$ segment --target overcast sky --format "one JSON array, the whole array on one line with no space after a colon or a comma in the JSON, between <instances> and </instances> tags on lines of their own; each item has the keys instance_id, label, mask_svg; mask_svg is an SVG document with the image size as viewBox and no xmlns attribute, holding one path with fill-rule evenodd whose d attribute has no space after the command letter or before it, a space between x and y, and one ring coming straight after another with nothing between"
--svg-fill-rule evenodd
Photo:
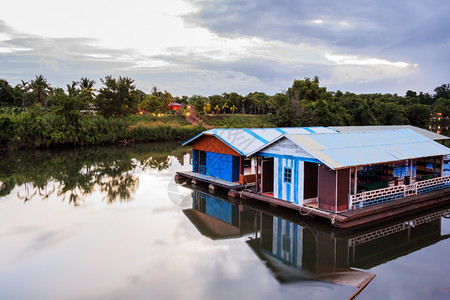
<instances>
[{"instance_id":1,"label":"overcast sky","mask_svg":"<svg viewBox=\"0 0 450 300\"><path fill-rule=\"evenodd\" d=\"M257 90L271 95L286 90L295 79L318 76L322 85L333 91L339 90L360 93L397 93L402 96L409 90L433 93L434 88L450 81L450 1L444 0L373 1L363 0L332 1L326 0L141 0L80 0L76 1L48 0L24 0L3 2L0 11L0 78L8 80L11 85L34 79L36 75L43 74L53 86L65 88L67 84L85 77L95 80L100 87L100 79L107 75L132 77L138 88L148 93L153 86L179 96L196 94L207 95L236 92L244 95Z\"/></svg>"}]
</instances>

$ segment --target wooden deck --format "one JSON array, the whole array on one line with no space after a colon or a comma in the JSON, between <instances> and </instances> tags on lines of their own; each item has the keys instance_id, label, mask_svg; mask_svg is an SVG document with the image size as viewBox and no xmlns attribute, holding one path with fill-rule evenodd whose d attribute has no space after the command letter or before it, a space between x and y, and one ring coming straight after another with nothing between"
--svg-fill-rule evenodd
<instances>
[{"instance_id":1,"label":"wooden deck","mask_svg":"<svg viewBox=\"0 0 450 300\"><path fill-rule=\"evenodd\" d=\"M253 199L274 205L299 211L301 215L306 215L329 219L334 227L341 228L345 228L356 227L379 222L386 220L386 219L417 212L434 206L446 203L450 203L450 188L445 189L405 198L367 207L336 213L326 211L298 205L294 203L264 195L258 194L248 191L243 191L239 193L242 200Z\"/></svg>"},{"instance_id":2,"label":"wooden deck","mask_svg":"<svg viewBox=\"0 0 450 300\"><path fill-rule=\"evenodd\" d=\"M363 208L341 212L336 215L334 226L341 228L347 228L375 222L400 215L419 211L433 206L450 202L450 188L444 189L419 195L412 196L405 198L399 199L384 203Z\"/></svg>"},{"instance_id":3,"label":"wooden deck","mask_svg":"<svg viewBox=\"0 0 450 300\"><path fill-rule=\"evenodd\" d=\"M330 220L331 224L335 227L340 228L346 228L361 227L370 224L375 224L386 220L419 212L420 211L441 205L450 203L450 188L449 188L412 196L362 208L359 208L337 213L321 210L307 205L303 206L267 195L255 193L253 189L254 185L243 185L237 182L232 182L193 172L186 171L184 172L177 172L177 176L187 179L195 180L199 182L207 183L216 187L220 187L231 191L233 197L239 197L243 200L253 199L262 202L275 206L283 207L298 211L301 215L306 216L317 217Z\"/></svg>"},{"instance_id":4,"label":"wooden deck","mask_svg":"<svg viewBox=\"0 0 450 300\"><path fill-rule=\"evenodd\" d=\"M179 176L200 182L211 184L217 187L221 187L230 190L242 190L249 187L254 185L250 184L244 185L237 182L232 182L224 180L214 177L197 173L196 172L188 171L179 171L175 173Z\"/></svg>"}]
</instances>

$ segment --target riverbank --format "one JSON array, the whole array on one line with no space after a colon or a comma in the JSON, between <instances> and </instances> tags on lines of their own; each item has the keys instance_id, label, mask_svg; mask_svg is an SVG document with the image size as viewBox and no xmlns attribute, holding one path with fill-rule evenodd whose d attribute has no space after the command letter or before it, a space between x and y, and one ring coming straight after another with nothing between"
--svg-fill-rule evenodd
<instances>
[{"instance_id":1,"label":"riverbank","mask_svg":"<svg viewBox=\"0 0 450 300\"><path fill-rule=\"evenodd\" d=\"M148 142L182 141L190 138L209 128L228 128L245 127L249 128L260 127L276 127L270 115L204 115L200 117L198 124L192 125L183 115L132 115L122 118L107 118L97 115L73 115L68 112L62 114L36 107L25 110L15 111L4 111L0 113L0 150L9 150L100 145Z\"/></svg>"},{"instance_id":2,"label":"riverbank","mask_svg":"<svg viewBox=\"0 0 450 300\"><path fill-rule=\"evenodd\" d=\"M20 149L28 149L62 147L86 146L148 142L184 141L210 128L256 128L279 127L274 115L211 114L198 116L198 121L192 124L182 115L131 115L121 118L107 118L97 115L82 115L69 111L57 112L38 107L32 107L25 110L21 109L16 110L0 110L0 151ZM448 135L448 126L441 126L433 123L434 127L428 126L430 130Z\"/></svg>"},{"instance_id":3,"label":"riverbank","mask_svg":"<svg viewBox=\"0 0 450 300\"><path fill-rule=\"evenodd\" d=\"M133 115L122 118L106 118L96 115L65 116L43 109L34 108L19 112L4 112L0 114L0 150L30 149L75 146L84 146L146 142L180 141L185 140L205 130L204 126L195 126L186 121L183 116L145 116Z\"/></svg>"}]
</instances>

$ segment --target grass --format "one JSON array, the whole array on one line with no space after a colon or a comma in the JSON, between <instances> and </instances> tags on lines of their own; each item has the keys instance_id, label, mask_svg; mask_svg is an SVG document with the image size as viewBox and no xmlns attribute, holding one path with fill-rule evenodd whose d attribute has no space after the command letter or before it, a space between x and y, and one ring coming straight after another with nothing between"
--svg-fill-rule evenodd
<instances>
[{"instance_id":1,"label":"grass","mask_svg":"<svg viewBox=\"0 0 450 300\"><path fill-rule=\"evenodd\" d=\"M219 114L214 116L210 115L204 115L200 118L207 124L214 127L219 128L260 128L277 127L272 121L271 115L253 115L231 114Z\"/></svg>"},{"instance_id":2,"label":"grass","mask_svg":"<svg viewBox=\"0 0 450 300\"><path fill-rule=\"evenodd\" d=\"M126 119L127 125L131 126L139 124L148 124L159 123L168 124L176 126L183 126L190 125L190 123L186 120L184 116L174 115L157 116L149 115L131 115L126 117Z\"/></svg>"}]
</instances>

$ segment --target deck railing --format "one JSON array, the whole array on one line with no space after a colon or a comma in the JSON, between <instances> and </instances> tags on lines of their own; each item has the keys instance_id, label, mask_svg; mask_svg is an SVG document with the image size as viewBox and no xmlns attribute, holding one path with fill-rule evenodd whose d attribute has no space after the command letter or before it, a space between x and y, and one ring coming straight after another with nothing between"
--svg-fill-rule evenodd
<instances>
[{"instance_id":1,"label":"deck railing","mask_svg":"<svg viewBox=\"0 0 450 300\"><path fill-rule=\"evenodd\" d=\"M349 196L349 207L353 209L369 206L402 198L413 195L421 194L450 187L450 175L448 176L440 177L413 183L409 185L401 185L354 194Z\"/></svg>"}]
</instances>

